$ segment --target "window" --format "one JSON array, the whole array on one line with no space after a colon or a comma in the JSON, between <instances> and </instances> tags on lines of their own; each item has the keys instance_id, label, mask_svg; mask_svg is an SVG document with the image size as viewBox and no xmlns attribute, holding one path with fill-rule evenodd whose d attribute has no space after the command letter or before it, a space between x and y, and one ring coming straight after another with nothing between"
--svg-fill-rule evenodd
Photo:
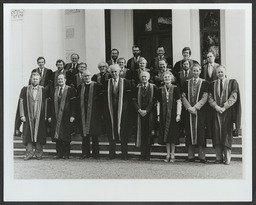
<instances>
[{"instance_id":1,"label":"window","mask_svg":"<svg viewBox=\"0 0 256 205\"><path fill-rule=\"evenodd\" d=\"M221 63L220 46L220 10L201 10L199 11L200 19L200 35L201 55L201 64L204 65L207 61L206 55L208 51L212 51L215 53L216 57L215 62L220 63Z\"/></svg>"}]
</instances>

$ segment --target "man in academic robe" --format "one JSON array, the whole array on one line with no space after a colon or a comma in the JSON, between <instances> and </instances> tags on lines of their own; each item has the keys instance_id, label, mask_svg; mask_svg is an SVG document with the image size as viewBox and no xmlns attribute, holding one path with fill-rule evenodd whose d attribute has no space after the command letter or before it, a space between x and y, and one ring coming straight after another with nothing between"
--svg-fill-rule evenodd
<instances>
[{"instance_id":1,"label":"man in academic robe","mask_svg":"<svg viewBox=\"0 0 256 205\"><path fill-rule=\"evenodd\" d=\"M139 68L138 62L141 56L140 57L141 51L139 47L140 46L135 45L132 47L133 57L128 60L127 64L127 68L131 70L133 72Z\"/></svg>"},{"instance_id":2,"label":"man in academic robe","mask_svg":"<svg viewBox=\"0 0 256 205\"><path fill-rule=\"evenodd\" d=\"M118 64L117 61L119 55L119 51L115 48L114 47L111 51L111 59L107 61L108 65L110 66L111 65Z\"/></svg>"},{"instance_id":3,"label":"man in academic robe","mask_svg":"<svg viewBox=\"0 0 256 205\"><path fill-rule=\"evenodd\" d=\"M144 71L151 73L150 69L146 68L147 64L147 60L143 57L142 56L139 60L139 69L135 70L133 73L133 80L135 84L136 87L140 82L140 73ZM152 81L150 78L150 82Z\"/></svg>"},{"instance_id":4,"label":"man in academic robe","mask_svg":"<svg viewBox=\"0 0 256 205\"><path fill-rule=\"evenodd\" d=\"M115 143L121 141L121 145L122 157L124 160L128 160L127 139L128 141L131 129L130 123L131 89L130 81L119 77L120 68L119 65L112 65L109 67L112 78L108 80L105 84L104 89L104 97L105 101L104 103L105 109L104 114L106 126L106 131L109 141L109 159L115 159Z\"/></svg>"},{"instance_id":5,"label":"man in academic robe","mask_svg":"<svg viewBox=\"0 0 256 205\"><path fill-rule=\"evenodd\" d=\"M133 72L129 69L125 67L126 65L126 60L124 58L120 58L117 60L119 67L120 65L120 70L119 77L124 78L130 80L134 79L133 78Z\"/></svg>"},{"instance_id":6,"label":"man in academic robe","mask_svg":"<svg viewBox=\"0 0 256 205\"><path fill-rule=\"evenodd\" d=\"M206 122L205 124L206 118L206 111L204 106L207 101L208 97L208 85L207 81L203 80L204 79L199 78L200 72L201 74L201 69L200 65L193 65L193 78L185 82L184 86L182 90L182 101L184 106L186 110L185 117L185 125L186 143L188 147L188 161L191 162L195 161L195 146L198 146L198 156L201 163L208 163L205 157L205 153L204 148L206 144L205 132Z\"/></svg>"},{"instance_id":7,"label":"man in academic robe","mask_svg":"<svg viewBox=\"0 0 256 205\"><path fill-rule=\"evenodd\" d=\"M76 89L77 89L79 85L83 83L82 73L87 69L87 64L83 62L81 62L78 66L78 70L79 72L75 74L73 74L70 70L66 72L67 83L66 84L75 88Z\"/></svg>"},{"instance_id":8,"label":"man in academic robe","mask_svg":"<svg viewBox=\"0 0 256 205\"><path fill-rule=\"evenodd\" d=\"M103 107L102 98L102 84L91 81L91 74L87 69L82 75L84 79L84 83L78 86L77 97L77 101L79 129L80 129L82 137L82 154L81 159L88 158L90 157L90 137L92 140L92 157L96 159L99 157L99 148L98 137L102 132L103 123L102 118L103 112L102 105Z\"/></svg>"},{"instance_id":9,"label":"man in academic robe","mask_svg":"<svg viewBox=\"0 0 256 205\"><path fill-rule=\"evenodd\" d=\"M79 59L80 58L78 54L77 53L73 53L71 56L71 63L67 63L65 66L65 71L70 71L70 74L71 72L74 76L77 72L78 74Z\"/></svg>"},{"instance_id":10,"label":"man in academic robe","mask_svg":"<svg viewBox=\"0 0 256 205\"><path fill-rule=\"evenodd\" d=\"M219 66L216 71L218 80L212 82L209 87L209 98L208 102L212 108L213 113L211 121L213 141L213 145L216 151L216 163L223 163L227 165L230 164L231 158L231 154L233 135L236 136L241 135L241 105L240 100L239 85L235 79L230 79L226 78L226 71L223 66Z\"/></svg>"},{"instance_id":11,"label":"man in academic robe","mask_svg":"<svg viewBox=\"0 0 256 205\"><path fill-rule=\"evenodd\" d=\"M179 73L183 68L183 62L186 60L190 61L189 62L190 67L191 71L194 65L195 64L199 64L196 60L190 59L191 53L191 49L189 47L185 47L182 49L182 53L183 59L175 63L175 64L172 71L176 79L177 78L178 78Z\"/></svg>"},{"instance_id":12,"label":"man in academic robe","mask_svg":"<svg viewBox=\"0 0 256 205\"><path fill-rule=\"evenodd\" d=\"M101 62L98 64L98 68L100 72L96 74L93 75L92 80L93 81L99 83L101 83L103 86L104 84L107 80L111 78L111 76L109 72L108 71L108 64L105 62Z\"/></svg>"},{"instance_id":13,"label":"man in academic robe","mask_svg":"<svg viewBox=\"0 0 256 205\"><path fill-rule=\"evenodd\" d=\"M219 66L219 64L217 63L215 63L215 52L211 51L210 50L207 54L207 64L204 65L203 68L201 75L202 78L206 80L209 84L214 81L217 80L217 69ZM208 116L206 120L207 130L206 128L207 137L208 139L212 139L212 133L213 133L211 129L213 127L211 126L212 120L211 122L212 117L211 114L213 114L212 109L207 101L206 105L206 109L210 112L208 112Z\"/></svg>"},{"instance_id":14,"label":"man in academic robe","mask_svg":"<svg viewBox=\"0 0 256 205\"><path fill-rule=\"evenodd\" d=\"M166 71L169 71L168 67L167 69L167 64L166 60L159 60L159 70L158 72L154 72L153 77L153 83L158 87L160 87L164 85L164 81L163 76Z\"/></svg>"},{"instance_id":15,"label":"man in academic robe","mask_svg":"<svg viewBox=\"0 0 256 205\"><path fill-rule=\"evenodd\" d=\"M209 51L207 54L207 65L206 63L203 67L203 71L201 75L203 79L204 79L210 83L211 82L215 80L217 80L217 75L216 71L218 66L219 68L219 64L217 63L215 63L215 53L213 51Z\"/></svg>"},{"instance_id":16,"label":"man in academic robe","mask_svg":"<svg viewBox=\"0 0 256 205\"><path fill-rule=\"evenodd\" d=\"M29 160L35 155L38 160L42 159L43 151L43 146L46 142L46 118L45 103L47 96L46 91L44 87L39 85L40 79L40 74L34 71L31 75L31 84L27 86L22 88L20 95L16 116L15 133L17 136L19 133L19 128L22 122L23 129L22 136L23 143L26 147L26 156L23 160ZM35 153L33 150L33 146L35 146Z\"/></svg>"},{"instance_id":17,"label":"man in academic robe","mask_svg":"<svg viewBox=\"0 0 256 205\"><path fill-rule=\"evenodd\" d=\"M151 137L154 133L151 133L154 131L154 127L156 120L156 102L157 90L157 86L148 82L150 78L150 74L148 72L144 71L140 73L140 75L141 83L134 89L133 94L133 103L135 110L137 114L137 120L136 147L140 147L141 155L140 160L146 160L146 161L150 160Z\"/></svg>"},{"instance_id":18,"label":"man in academic robe","mask_svg":"<svg viewBox=\"0 0 256 205\"><path fill-rule=\"evenodd\" d=\"M159 48L158 46L156 53L157 51L157 56L150 61L150 70L152 70L154 72L158 72L159 70L159 61L161 60L165 60L167 63L167 67L168 69L172 69L173 61L172 63L172 58L170 57L165 56L165 51L164 47L160 46Z\"/></svg>"},{"instance_id":19,"label":"man in academic robe","mask_svg":"<svg viewBox=\"0 0 256 205\"><path fill-rule=\"evenodd\" d=\"M58 77L58 86L51 92L50 97L50 104L48 112L48 116L49 116L48 120L51 125L51 131L52 139L56 144L56 150L57 154L56 159L64 158L65 159L69 159L70 152L71 132L72 123L73 123L75 119L76 109L76 97L74 88L66 85L66 78L64 74L60 74Z\"/></svg>"},{"instance_id":20,"label":"man in academic robe","mask_svg":"<svg viewBox=\"0 0 256 205\"><path fill-rule=\"evenodd\" d=\"M65 66L65 62L62 60L60 59L56 61L56 65L57 69L55 72L53 72L52 78L53 76L52 80L53 84L53 88L55 88L58 84L57 79L58 81L58 75L63 74L64 74L65 76L66 72L64 68Z\"/></svg>"},{"instance_id":21,"label":"man in academic robe","mask_svg":"<svg viewBox=\"0 0 256 205\"><path fill-rule=\"evenodd\" d=\"M44 68L45 62L45 58L43 57L38 57L37 59L37 63L39 67L34 69L33 69L31 73L35 72L39 73L41 77L40 80L39 85L44 87L48 93L50 90L51 85L52 87L51 83L52 85L52 70L45 67ZM29 81L29 84L31 84L31 81Z\"/></svg>"}]
</instances>

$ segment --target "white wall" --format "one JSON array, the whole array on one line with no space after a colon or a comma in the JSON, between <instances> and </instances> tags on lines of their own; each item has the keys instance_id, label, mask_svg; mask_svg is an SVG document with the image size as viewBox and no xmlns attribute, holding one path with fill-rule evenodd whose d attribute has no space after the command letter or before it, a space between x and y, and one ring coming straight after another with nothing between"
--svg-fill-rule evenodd
<instances>
[{"instance_id":1,"label":"white wall","mask_svg":"<svg viewBox=\"0 0 256 205\"><path fill-rule=\"evenodd\" d=\"M132 10L111 10L111 48L117 48L119 51L119 57L123 57L127 60L132 57L132 48L134 40L133 37L133 14Z\"/></svg>"},{"instance_id":2,"label":"white wall","mask_svg":"<svg viewBox=\"0 0 256 205\"><path fill-rule=\"evenodd\" d=\"M173 10L172 11L172 16L173 46L173 61L174 63L182 59L182 49L185 47L190 47L192 51L191 59L192 59L196 60L200 62L201 57L200 56L200 45L199 24L199 11L197 10L188 10L190 9L183 10L179 10L175 9Z\"/></svg>"},{"instance_id":3,"label":"white wall","mask_svg":"<svg viewBox=\"0 0 256 205\"><path fill-rule=\"evenodd\" d=\"M87 66L91 73L97 73L99 72L98 67L97 68L99 62L104 61L105 61L105 23L104 10L86 10L85 13L85 46L86 44L85 50L85 54Z\"/></svg>"},{"instance_id":4,"label":"white wall","mask_svg":"<svg viewBox=\"0 0 256 205\"><path fill-rule=\"evenodd\" d=\"M222 64L226 67L227 73L228 78L232 78L237 80L239 84L240 88L242 108L245 108L245 101L244 103L245 95L245 81L246 83L245 75L245 71L252 68L246 68L245 55L245 11L241 10L222 10L221 13L221 57ZM242 124L245 119L245 115L242 115Z\"/></svg>"}]
</instances>

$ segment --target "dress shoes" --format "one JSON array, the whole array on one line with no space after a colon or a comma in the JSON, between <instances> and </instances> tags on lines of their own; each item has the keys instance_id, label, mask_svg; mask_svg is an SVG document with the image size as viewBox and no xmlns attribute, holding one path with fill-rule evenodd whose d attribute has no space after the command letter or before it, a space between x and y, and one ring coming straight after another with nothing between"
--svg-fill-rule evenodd
<instances>
[{"instance_id":1,"label":"dress shoes","mask_svg":"<svg viewBox=\"0 0 256 205\"><path fill-rule=\"evenodd\" d=\"M26 156L24 159L24 161L28 161L28 160L32 159L32 156Z\"/></svg>"},{"instance_id":2,"label":"dress shoes","mask_svg":"<svg viewBox=\"0 0 256 205\"><path fill-rule=\"evenodd\" d=\"M200 163L208 164L207 163L209 162L205 159L200 159Z\"/></svg>"},{"instance_id":3,"label":"dress shoes","mask_svg":"<svg viewBox=\"0 0 256 205\"><path fill-rule=\"evenodd\" d=\"M218 164L223 164L223 160L215 160L215 162L213 163Z\"/></svg>"}]
</instances>

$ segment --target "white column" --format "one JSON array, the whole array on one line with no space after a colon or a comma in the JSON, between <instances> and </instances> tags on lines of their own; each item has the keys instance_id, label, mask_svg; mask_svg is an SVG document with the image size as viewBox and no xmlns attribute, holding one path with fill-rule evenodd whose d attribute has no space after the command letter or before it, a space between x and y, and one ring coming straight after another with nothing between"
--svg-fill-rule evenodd
<instances>
[{"instance_id":1,"label":"white column","mask_svg":"<svg viewBox=\"0 0 256 205\"><path fill-rule=\"evenodd\" d=\"M133 14L132 10L111 10L111 48L116 48L120 51L119 57L124 57L127 61L132 55L132 48L134 40L133 37Z\"/></svg>"},{"instance_id":2,"label":"white column","mask_svg":"<svg viewBox=\"0 0 256 205\"><path fill-rule=\"evenodd\" d=\"M87 65L89 70L93 73L97 73L98 71L98 63L101 61L105 61L105 21L104 10L86 10L85 13L85 46L85 56Z\"/></svg>"},{"instance_id":3,"label":"white column","mask_svg":"<svg viewBox=\"0 0 256 205\"><path fill-rule=\"evenodd\" d=\"M191 58L200 62L200 43L199 22L199 11L197 10L180 10L174 9L176 10L172 10L172 25L173 35L172 33L173 39L173 61L174 63L182 59L182 49L185 47L190 47L192 51L192 53Z\"/></svg>"}]
</instances>

